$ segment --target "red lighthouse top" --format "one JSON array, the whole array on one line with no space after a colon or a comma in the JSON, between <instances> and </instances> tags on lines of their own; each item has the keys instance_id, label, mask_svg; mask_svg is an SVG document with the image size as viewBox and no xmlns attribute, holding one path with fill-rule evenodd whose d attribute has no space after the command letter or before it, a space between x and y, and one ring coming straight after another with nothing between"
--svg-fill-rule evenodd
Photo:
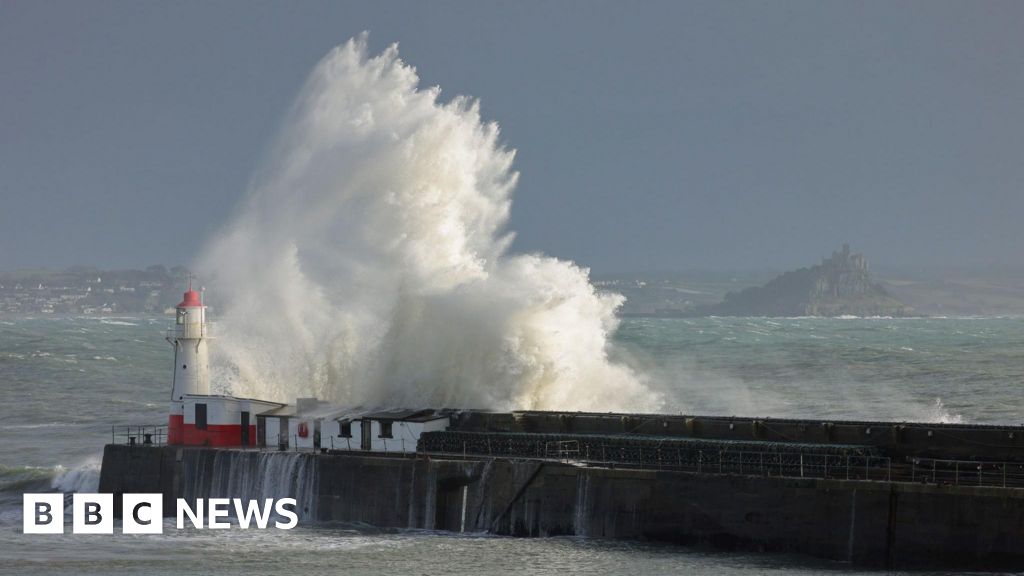
<instances>
[{"instance_id":1,"label":"red lighthouse top","mask_svg":"<svg viewBox=\"0 0 1024 576\"><path fill-rule=\"evenodd\" d=\"M192 278L190 274L189 283L189 289L184 294L182 302L177 305L177 308L188 307L202 307L202 302L199 293L192 289Z\"/></svg>"}]
</instances>

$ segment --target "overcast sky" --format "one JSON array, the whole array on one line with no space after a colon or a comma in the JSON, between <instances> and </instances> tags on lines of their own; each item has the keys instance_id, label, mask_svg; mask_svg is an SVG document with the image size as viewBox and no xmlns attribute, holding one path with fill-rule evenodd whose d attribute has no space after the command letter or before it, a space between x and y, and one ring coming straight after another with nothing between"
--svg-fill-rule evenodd
<instances>
[{"instance_id":1,"label":"overcast sky","mask_svg":"<svg viewBox=\"0 0 1024 576\"><path fill-rule=\"evenodd\" d=\"M522 173L509 226L519 234L513 249L570 258L599 272L704 268L788 268L811 263L846 240L877 264L1024 266L1024 2L595 2L120 2L0 2L0 268L89 264L118 267L187 263L238 203L306 74L330 48L367 29L374 52L397 40L403 59L417 67L424 85L441 85L445 99L460 93L481 98L484 118L500 122L505 144L518 150L517 167ZM198 208L202 213L192 221L177 216Z\"/></svg>"}]
</instances>

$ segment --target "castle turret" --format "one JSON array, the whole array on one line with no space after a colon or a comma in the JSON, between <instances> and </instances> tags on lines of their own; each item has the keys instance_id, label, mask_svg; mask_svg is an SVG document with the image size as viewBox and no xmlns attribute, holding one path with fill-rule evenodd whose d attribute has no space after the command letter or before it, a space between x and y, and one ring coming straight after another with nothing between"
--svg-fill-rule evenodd
<instances>
[{"instance_id":1,"label":"castle turret","mask_svg":"<svg viewBox=\"0 0 1024 576\"><path fill-rule=\"evenodd\" d=\"M183 443L184 400L187 395L210 395L208 355L208 327L206 321L206 310L199 293L193 290L190 279L189 288L184 294L182 302L176 306L176 319L174 327L169 331L167 339L174 347L174 370L168 431L168 442L174 444Z\"/></svg>"}]
</instances>

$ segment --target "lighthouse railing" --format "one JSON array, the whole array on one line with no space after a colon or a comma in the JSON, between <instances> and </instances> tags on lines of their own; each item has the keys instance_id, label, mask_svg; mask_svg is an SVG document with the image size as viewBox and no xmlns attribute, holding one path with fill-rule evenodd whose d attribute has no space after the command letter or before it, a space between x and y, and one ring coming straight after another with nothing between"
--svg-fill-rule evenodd
<instances>
[{"instance_id":1,"label":"lighthouse railing","mask_svg":"<svg viewBox=\"0 0 1024 576\"><path fill-rule=\"evenodd\" d=\"M215 323L209 322L201 323L179 324L171 324L166 330L166 339L172 339L178 338L189 339L212 338L215 330Z\"/></svg>"},{"instance_id":2,"label":"lighthouse railing","mask_svg":"<svg viewBox=\"0 0 1024 576\"><path fill-rule=\"evenodd\" d=\"M111 430L112 438L112 444L135 446L163 445L167 444L167 427L160 425L113 425Z\"/></svg>"}]
</instances>

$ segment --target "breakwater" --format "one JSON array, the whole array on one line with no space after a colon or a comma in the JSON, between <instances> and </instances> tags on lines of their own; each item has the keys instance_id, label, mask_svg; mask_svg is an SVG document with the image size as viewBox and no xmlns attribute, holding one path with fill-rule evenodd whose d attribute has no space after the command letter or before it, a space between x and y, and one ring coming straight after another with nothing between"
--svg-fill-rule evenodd
<instances>
[{"instance_id":1,"label":"breakwater","mask_svg":"<svg viewBox=\"0 0 1024 576\"><path fill-rule=\"evenodd\" d=\"M981 569L1024 567L1024 551L1018 546L1024 536L1024 489L925 482L884 481L867 478L779 476L764 468L687 471L644 466L586 465L570 460L423 454L414 457L358 453L286 453L200 448L107 445L99 487L102 492L162 492L171 503L176 497L298 497L304 521L360 522L382 527L434 529L522 536L578 535L592 537L658 540L731 549L790 552L849 562L856 566L897 568L958 567Z\"/></svg>"}]
</instances>

